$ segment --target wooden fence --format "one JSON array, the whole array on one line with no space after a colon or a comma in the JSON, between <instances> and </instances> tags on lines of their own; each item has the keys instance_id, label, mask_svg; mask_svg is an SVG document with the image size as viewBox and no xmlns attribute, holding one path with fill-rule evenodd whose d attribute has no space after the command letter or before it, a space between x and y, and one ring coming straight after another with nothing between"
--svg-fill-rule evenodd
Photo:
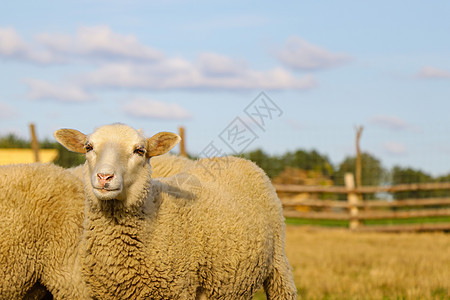
<instances>
[{"instance_id":1,"label":"wooden fence","mask_svg":"<svg viewBox=\"0 0 450 300\"><path fill-rule=\"evenodd\" d=\"M349 173L345 175L345 186L306 186L296 185L274 184L282 202L285 216L311 220L331 220L348 221L350 230L361 231L413 231L450 230L450 222L445 221L440 223L425 222L403 225L386 225L378 226L374 225L366 226L363 221L374 220L392 220L416 218L434 218L439 217L450 220L450 202L450 198L405 199L401 200L361 200L363 194L387 193L414 191L450 190L450 182L444 183L406 184L391 186L364 186L356 188L354 182L353 174ZM310 199L313 194L346 194L347 201L325 200ZM303 195L300 199L297 195Z\"/></svg>"}]
</instances>

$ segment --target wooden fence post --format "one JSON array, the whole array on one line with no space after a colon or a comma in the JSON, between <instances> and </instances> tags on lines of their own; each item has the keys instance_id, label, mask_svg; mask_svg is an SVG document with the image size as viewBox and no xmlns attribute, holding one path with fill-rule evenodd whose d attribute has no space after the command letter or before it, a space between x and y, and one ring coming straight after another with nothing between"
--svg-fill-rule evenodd
<instances>
[{"instance_id":1,"label":"wooden fence post","mask_svg":"<svg viewBox=\"0 0 450 300\"><path fill-rule=\"evenodd\" d=\"M347 199L349 206L350 219L349 224L349 228L351 229L355 229L362 225L359 219L357 218L359 210L357 204L360 202L358 194L354 193L355 185L354 177L353 173L345 173L344 178L345 186L348 191L349 191L347 195Z\"/></svg>"},{"instance_id":2,"label":"wooden fence post","mask_svg":"<svg viewBox=\"0 0 450 300\"><path fill-rule=\"evenodd\" d=\"M188 157L187 156L187 155L185 147L185 140L184 127L180 126L179 129L179 136L181 137L180 146L180 156Z\"/></svg>"},{"instance_id":3,"label":"wooden fence post","mask_svg":"<svg viewBox=\"0 0 450 300\"><path fill-rule=\"evenodd\" d=\"M36 162L40 162L39 151L39 142L38 142L35 130L35 125L32 123L29 124L31 135L31 147L33 151L34 157L34 161Z\"/></svg>"},{"instance_id":4,"label":"wooden fence post","mask_svg":"<svg viewBox=\"0 0 450 300\"><path fill-rule=\"evenodd\" d=\"M356 139L355 143L356 149L356 155L355 170L356 182L356 186L357 188L361 187L362 183L362 169L361 158L360 143L360 139L362 134L363 128L363 126L360 126L356 128Z\"/></svg>"}]
</instances>

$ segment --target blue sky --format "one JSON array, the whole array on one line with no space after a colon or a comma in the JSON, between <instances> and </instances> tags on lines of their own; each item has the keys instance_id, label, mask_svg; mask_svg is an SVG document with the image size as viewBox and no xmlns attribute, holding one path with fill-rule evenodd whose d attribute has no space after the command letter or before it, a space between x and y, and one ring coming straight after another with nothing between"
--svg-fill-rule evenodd
<instances>
[{"instance_id":1,"label":"blue sky","mask_svg":"<svg viewBox=\"0 0 450 300\"><path fill-rule=\"evenodd\" d=\"M450 2L446 1L207 1L169 1L111 0L45 1L33 2L17 0L0 3L0 134L14 133L28 138L28 122L35 122L40 138L51 138L54 130L64 127L75 128L87 133L103 124L122 122L143 130L149 135L159 131L177 131L178 125L186 126L187 150L198 155L212 142L226 154L243 148L229 148L220 137L224 130L247 129L256 137L246 146L246 150L261 148L274 155L297 149L315 149L329 157L335 165L354 152L355 126L364 125L361 148L378 157L387 168L396 165L415 167L436 175L450 172L450 25ZM258 127L244 109L249 105L261 106L261 91L281 110L266 119L265 128Z\"/></svg>"}]
</instances>

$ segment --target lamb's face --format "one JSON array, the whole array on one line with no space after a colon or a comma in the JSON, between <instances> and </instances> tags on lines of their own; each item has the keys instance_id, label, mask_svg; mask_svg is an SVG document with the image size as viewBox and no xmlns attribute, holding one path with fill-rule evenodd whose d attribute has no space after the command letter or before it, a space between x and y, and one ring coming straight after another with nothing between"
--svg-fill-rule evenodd
<instances>
[{"instance_id":1,"label":"lamb's face","mask_svg":"<svg viewBox=\"0 0 450 300\"><path fill-rule=\"evenodd\" d=\"M131 185L135 182L138 176L148 176L147 140L137 131L125 125L111 125L102 127L87 137L85 145L86 155L86 159L89 170L90 179L92 190L97 198L101 200L119 199L120 200L126 198L126 192Z\"/></svg>"},{"instance_id":2,"label":"lamb's face","mask_svg":"<svg viewBox=\"0 0 450 300\"><path fill-rule=\"evenodd\" d=\"M124 200L127 198L127 193L135 183L144 180L150 180L149 176L150 168L148 161L150 157L164 154L177 144L180 139L178 135L165 132L159 133L148 139L147 139L138 131L126 125L120 124L114 124L101 127L91 134L87 136L75 130L67 129L62 129L55 132L55 136L58 141L69 150L82 153L86 153L86 161L88 168L88 178L86 178L86 184L90 182L93 194L100 200L113 200L111 199Z\"/></svg>"}]
</instances>

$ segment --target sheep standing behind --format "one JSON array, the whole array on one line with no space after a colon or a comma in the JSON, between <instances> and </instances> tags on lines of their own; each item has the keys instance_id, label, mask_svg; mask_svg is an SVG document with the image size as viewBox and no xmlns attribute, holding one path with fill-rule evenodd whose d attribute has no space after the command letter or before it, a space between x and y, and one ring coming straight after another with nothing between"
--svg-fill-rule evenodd
<instances>
[{"instance_id":1,"label":"sheep standing behind","mask_svg":"<svg viewBox=\"0 0 450 300\"><path fill-rule=\"evenodd\" d=\"M0 299L20 299L39 295L36 289L42 288L41 284L49 290L55 299L85 299L85 285L81 280L81 266L79 253L82 230L84 199L83 183L76 177L62 168L49 164L41 164L37 164L0 166ZM31 289L37 293L26 294Z\"/></svg>"},{"instance_id":2,"label":"sheep standing behind","mask_svg":"<svg viewBox=\"0 0 450 300\"><path fill-rule=\"evenodd\" d=\"M179 182L186 182L179 174L166 178L150 179L152 171L147 159L165 153L179 141L179 137L171 133L160 133L146 140L140 132L120 123L99 128L89 137L75 130L61 129L54 134L57 140L68 149L80 153L86 153L85 176L84 180L86 197L85 231L83 235L83 274L92 297L102 299L191 299L203 297L210 299L250 299L260 286L264 286L268 299L296 299L296 292L291 270L284 252L284 222L280 203L273 188L264 172L251 162L236 158L213 159L188 169L184 174L193 177L201 184L200 188L192 190L183 189ZM226 161L226 168L216 170L212 165Z\"/></svg>"}]
</instances>

